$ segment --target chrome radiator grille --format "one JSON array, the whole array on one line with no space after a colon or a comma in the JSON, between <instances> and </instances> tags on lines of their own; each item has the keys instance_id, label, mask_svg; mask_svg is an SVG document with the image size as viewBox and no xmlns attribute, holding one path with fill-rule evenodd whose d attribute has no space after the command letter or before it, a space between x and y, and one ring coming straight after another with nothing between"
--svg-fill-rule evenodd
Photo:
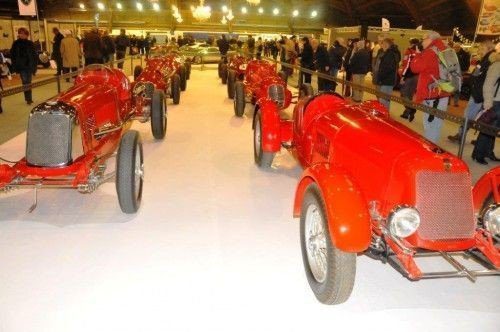
<instances>
[{"instance_id":1,"label":"chrome radiator grille","mask_svg":"<svg viewBox=\"0 0 500 332\"><path fill-rule=\"evenodd\" d=\"M268 96L274 101L281 107L285 106L284 105L285 99L285 90L283 86L278 84L274 84L269 86L268 91Z\"/></svg>"},{"instance_id":2,"label":"chrome radiator grille","mask_svg":"<svg viewBox=\"0 0 500 332\"><path fill-rule=\"evenodd\" d=\"M72 138L73 116L64 112L46 111L31 112L28 124L26 152L26 160L28 164L35 166L54 167L67 165L71 162L72 156Z\"/></svg>"},{"instance_id":3,"label":"chrome radiator grille","mask_svg":"<svg viewBox=\"0 0 500 332\"><path fill-rule=\"evenodd\" d=\"M471 182L470 175L466 173L450 173L426 171L420 171L416 177L416 206L421 216L421 224L418 230L419 236L425 240L449 240L470 238L473 237L476 225L473 208Z\"/></svg>"}]
</instances>

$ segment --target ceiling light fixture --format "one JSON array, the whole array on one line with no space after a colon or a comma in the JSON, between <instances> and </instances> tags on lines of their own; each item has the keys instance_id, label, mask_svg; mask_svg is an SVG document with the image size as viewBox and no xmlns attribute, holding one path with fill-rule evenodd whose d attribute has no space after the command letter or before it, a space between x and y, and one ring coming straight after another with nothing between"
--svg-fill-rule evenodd
<instances>
[{"instance_id":1,"label":"ceiling light fixture","mask_svg":"<svg viewBox=\"0 0 500 332\"><path fill-rule=\"evenodd\" d=\"M153 8L155 11L159 11L160 9L160 8L159 4L155 2L155 3L152 4Z\"/></svg>"},{"instance_id":2,"label":"ceiling light fixture","mask_svg":"<svg viewBox=\"0 0 500 332\"><path fill-rule=\"evenodd\" d=\"M317 17L318 14L316 10L313 10L311 13L311 17L314 17L312 18Z\"/></svg>"},{"instance_id":3,"label":"ceiling light fixture","mask_svg":"<svg viewBox=\"0 0 500 332\"><path fill-rule=\"evenodd\" d=\"M123 8L122 4L121 3L117 3L116 6L118 10L122 10Z\"/></svg>"},{"instance_id":4,"label":"ceiling light fixture","mask_svg":"<svg viewBox=\"0 0 500 332\"><path fill-rule=\"evenodd\" d=\"M222 6L222 11L223 13L227 13L228 11L228 7L225 5Z\"/></svg>"},{"instance_id":5,"label":"ceiling light fixture","mask_svg":"<svg viewBox=\"0 0 500 332\"><path fill-rule=\"evenodd\" d=\"M228 13L226 16L227 20L232 21L234 18L234 16L232 12L232 9L230 9L229 8Z\"/></svg>"},{"instance_id":6,"label":"ceiling light fixture","mask_svg":"<svg viewBox=\"0 0 500 332\"><path fill-rule=\"evenodd\" d=\"M293 17L297 17L299 14L299 12L296 8L292 13Z\"/></svg>"},{"instance_id":7,"label":"ceiling light fixture","mask_svg":"<svg viewBox=\"0 0 500 332\"><path fill-rule=\"evenodd\" d=\"M259 14L263 14L264 13L264 9L261 7L260 6L258 10Z\"/></svg>"},{"instance_id":8,"label":"ceiling light fixture","mask_svg":"<svg viewBox=\"0 0 500 332\"><path fill-rule=\"evenodd\" d=\"M80 3L79 6L80 9L84 10L85 9L85 5L82 3Z\"/></svg>"},{"instance_id":9,"label":"ceiling light fixture","mask_svg":"<svg viewBox=\"0 0 500 332\"><path fill-rule=\"evenodd\" d=\"M280 14L279 13L279 9L278 8L274 8L273 10L273 14L276 15Z\"/></svg>"},{"instance_id":10,"label":"ceiling light fixture","mask_svg":"<svg viewBox=\"0 0 500 332\"><path fill-rule=\"evenodd\" d=\"M141 11L143 10L143 6L142 3L138 2L137 1L136 6L137 10Z\"/></svg>"},{"instance_id":11,"label":"ceiling light fixture","mask_svg":"<svg viewBox=\"0 0 500 332\"><path fill-rule=\"evenodd\" d=\"M102 11L103 9L104 11L105 7L103 3L99 2L97 4L98 9Z\"/></svg>"},{"instance_id":12,"label":"ceiling light fixture","mask_svg":"<svg viewBox=\"0 0 500 332\"><path fill-rule=\"evenodd\" d=\"M243 14L247 14L247 12L248 12L246 7L242 7L241 10L241 11Z\"/></svg>"},{"instance_id":13,"label":"ceiling light fixture","mask_svg":"<svg viewBox=\"0 0 500 332\"><path fill-rule=\"evenodd\" d=\"M205 6L204 4L204 0L200 0L200 4L196 7L192 6L191 7L192 14L194 18L200 21L204 21L209 19L211 16L211 10L210 6Z\"/></svg>"}]
</instances>

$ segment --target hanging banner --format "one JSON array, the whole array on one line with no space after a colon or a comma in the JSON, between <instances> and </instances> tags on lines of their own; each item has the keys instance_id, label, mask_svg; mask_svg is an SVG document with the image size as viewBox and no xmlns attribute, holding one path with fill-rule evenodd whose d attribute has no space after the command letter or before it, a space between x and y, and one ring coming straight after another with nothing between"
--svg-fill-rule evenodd
<instances>
[{"instance_id":1,"label":"hanging banner","mask_svg":"<svg viewBox=\"0 0 500 332\"><path fill-rule=\"evenodd\" d=\"M492 36L496 35L500 35L500 3L495 0L485 0L482 5L480 13L476 30L476 35L488 35Z\"/></svg>"},{"instance_id":2,"label":"hanging banner","mask_svg":"<svg viewBox=\"0 0 500 332\"><path fill-rule=\"evenodd\" d=\"M390 29L390 23L388 19L384 18L382 18L382 31L389 31Z\"/></svg>"},{"instance_id":3,"label":"hanging banner","mask_svg":"<svg viewBox=\"0 0 500 332\"><path fill-rule=\"evenodd\" d=\"M18 0L19 14L22 16L35 16L37 15L36 10L36 0Z\"/></svg>"}]
</instances>

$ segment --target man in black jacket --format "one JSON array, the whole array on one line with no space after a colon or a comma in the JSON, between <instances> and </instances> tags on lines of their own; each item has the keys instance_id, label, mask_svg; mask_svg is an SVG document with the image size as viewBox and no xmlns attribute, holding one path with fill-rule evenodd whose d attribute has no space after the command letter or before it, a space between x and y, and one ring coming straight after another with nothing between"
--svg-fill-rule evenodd
<instances>
[{"instance_id":1,"label":"man in black jacket","mask_svg":"<svg viewBox=\"0 0 500 332\"><path fill-rule=\"evenodd\" d=\"M470 60L471 56L469 52L465 51L462 47L460 43L454 43L453 45L453 49L454 49L457 55L459 62L461 70L461 74L466 73L469 71L470 64ZM458 103L460 95L460 91L458 91L453 94L454 106L458 108Z\"/></svg>"},{"instance_id":2,"label":"man in black jacket","mask_svg":"<svg viewBox=\"0 0 500 332\"><path fill-rule=\"evenodd\" d=\"M121 29L120 31L120 35L116 38L115 42L116 54L116 60L120 60L125 58L127 47L131 46L130 45L130 41L128 37L127 38L125 29ZM119 62L118 64L118 68L123 69L123 66L124 62Z\"/></svg>"},{"instance_id":3,"label":"man in black jacket","mask_svg":"<svg viewBox=\"0 0 500 332\"><path fill-rule=\"evenodd\" d=\"M12 62L12 66L15 72L19 73L23 85L31 84L32 76L37 72L37 56L34 44L28 39L29 35L29 31L26 28L22 27L18 29L18 39L13 42L10 52ZM33 102L31 89L24 92L25 100L30 106Z\"/></svg>"},{"instance_id":4,"label":"man in black jacket","mask_svg":"<svg viewBox=\"0 0 500 332\"><path fill-rule=\"evenodd\" d=\"M394 43L392 39L386 37L382 43L382 48L384 51L380 58L380 62L377 75L376 76L376 84L378 87L379 91L388 94L392 94L393 89L396 84L397 76L397 70L401 59L401 55L397 47ZM390 107L390 100L382 98L379 98L379 100L389 111Z\"/></svg>"},{"instance_id":5,"label":"man in black jacket","mask_svg":"<svg viewBox=\"0 0 500 332\"><path fill-rule=\"evenodd\" d=\"M224 35L222 35L221 40L220 38L217 42L219 51L224 62L227 63L227 54L230 47L229 42L226 38L226 36Z\"/></svg>"},{"instance_id":6,"label":"man in black jacket","mask_svg":"<svg viewBox=\"0 0 500 332\"><path fill-rule=\"evenodd\" d=\"M304 37L302 38L303 46L302 52L300 55L301 58L300 63L301 67L312 70L314 67L314 53L308 37ZM303 82L298 82L301 83L306 83L310 84L311 82L311 74L305 73L301 73L303 78Z\"/></svg>"},{"instance_id":7,"label":"man in black jacket","mask_svg":"<svg viewBox=\"0 0 500 332\"><path fill-rule=\"evenodd\" d=\"M328 74L330 69L329 58L327 49L324 43L320 43L318 40L314 39L312 43L312 47L314 51L315 67L319 73ZM331 91L332 87L331 81L318 77L318 91Z\"/></svg>"},{"instance_id":8,"label":"man in black jacket","mask_svg":"<svg viewBox=\"0 0 500 332\"><path fill-rule=\"evenodd\" d=\"M337 38L332 46L328 50L329 55L330 69L330 76L337 77L339 71L342 67L343 59L344 55L346 54L347 48L344 46L345 42L343 38ZM336 82L332 82L333 88L332 90L335 91L337 84Z\"/></svg>"},{"instance_id":9,"label":"man in black jacket","mask_svg":"<svg viewBox=\"0 0 500 332\"><path fill-rule=\"evenodd\" d=\"M55 75L61 75L62 73L62 57L60 49L62 39L65 37L62 35L57 27L54 27L52 31L53 31L54 36L53 43L53 48L51 58L56 62L57 70L57 74Z\"/></svg>"},{"instance_id":10,"label":"man in black jacket","mask_svg":"<svg viewBox=\"0 0 500 332\"><path fill-rule=\"evenodd\" d=\"M359 41L354 45L354 49L349 63L349 68L352 74L352 82L359 85L364 85L365 77L369 70L370 64L370 55L369 51L365 47L365 41ZM361 102L363 98L363 90L352 88L352 100L357 103Z\"/></svg>"}]
</instances>

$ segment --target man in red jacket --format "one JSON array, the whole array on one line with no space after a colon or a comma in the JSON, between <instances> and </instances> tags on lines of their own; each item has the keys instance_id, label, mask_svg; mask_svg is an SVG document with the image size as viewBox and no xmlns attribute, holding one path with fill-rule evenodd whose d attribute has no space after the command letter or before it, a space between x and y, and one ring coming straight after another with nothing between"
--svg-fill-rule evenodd
<instances>
[{"instance_id":1,"label":"man in red jacket","mask_svg":"<svg viewBox=\"0 0 500 332\"><path fill-rule=\"evenodd\" d=\"M436 108L444 112L447 112L448 102L450 94L443 91L434 85L435 79L439 79L439 60L436 52L443 51L446 47L438 32L431 31L423 36L422 46L424 50L416 54L410 66L412 72L419 75L415 97L415 102L421 103L427 106ZM429 140L435 143L439 142L441 129L444 121L426 113L423 118L424 132L424 136Z\"/></svg>"}]
</instances>

